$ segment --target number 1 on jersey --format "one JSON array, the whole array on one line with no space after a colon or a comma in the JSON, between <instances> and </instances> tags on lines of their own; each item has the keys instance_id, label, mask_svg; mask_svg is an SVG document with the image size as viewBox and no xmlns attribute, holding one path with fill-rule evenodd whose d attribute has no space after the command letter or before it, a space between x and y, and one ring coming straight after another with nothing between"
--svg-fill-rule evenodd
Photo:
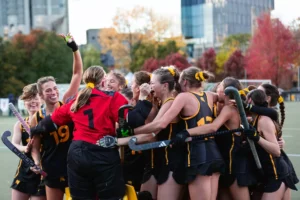
<instances>
[{"instance_id":1,"label":"number 1 on jersey","mask_svg":"<svg viewBox=\"0 0 300 200\"><path fill-rule=\"evenodd\" d=\"M94 129L93 114L92 109L88 109L83 112L85 116L86 114L88 116L89 126L90 129Z\"/></svg>"}]
</instances>

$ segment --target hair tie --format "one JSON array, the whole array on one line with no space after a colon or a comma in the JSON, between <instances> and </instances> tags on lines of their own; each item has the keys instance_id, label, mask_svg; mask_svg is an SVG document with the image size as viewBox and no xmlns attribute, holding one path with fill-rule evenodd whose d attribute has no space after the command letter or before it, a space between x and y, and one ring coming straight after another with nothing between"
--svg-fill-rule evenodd
<instances>
[{"instance_id":1,"label":"hair tie","mask_svg":"<svg viewBox=\"0 0 300 200\"><path fill-rule=\"evenodd\" d=\"M87 88L89 88L93 89L95 87L94 83L88 82L86 85Z\"/></svg>"},{"instance_id":2,"label":"hair tie","mask_svg":"<svg viewBox=\"0 0 300 200\"><path fill-rule=\"evenodd\" d=\"M249 88L244 88L243 91L249 93L249 91L250 93Z\"/></svg>"},{"instance_id":3,"label":"hair tie","mask_svg":"<svg viewBox=\"0 0 300 200\"><path fill-rule=\"evenodd\" d=\"M170 72L173 77L175 76L175 72L173 68L169 67L167 68L169 72Z\"/></svg>"},{"instance_id":4,"label":"hair tie","mask_svg":"<svg viewBox=\"0 0 300 200\"><path fill-rule=\"evenodd\" d=\"M204 73L202 72L198 72L195 74L195 78L199 81L204 81L207 79L204 77Z\"/></svg>"},{"instance_id":5,"label":"hair tie","mask_svg":"<svg viewBox=\"0 0 300 200\"><path fill-rule=\"evenodd\" d=\"M128 86L128 81L129 80L125 79L125 86Z\"/></svg>"},{"instance_id":6,"label":"hair tie","mask_svg":"<svg viewBox=\"0 0 300 200\"><path fill-rule=\"evenodd\" d=\"M278 99L278 103L280 104L284 102L284 100L282 96L281 95Z\"/></svg>"},{"instance_id":7,"label":"hair tie","mask_svg":"<svg viewBox=\"0 0 300 200\"><path fill-rule=\"evenodd\" d=\"M246 96L246 94L244 90L239 90L239 93L242 97L242 95Z\"/></svg>"},{"instance_id":8,"label":"hair tie","mask_svg":"<svg viewBox=\"0 0 300 200\"><path fill-rule=\"evenodd\" d=\"M152 78L152 74L150 72L149 74L150 80Z\"/></svg>"}]
</instances>

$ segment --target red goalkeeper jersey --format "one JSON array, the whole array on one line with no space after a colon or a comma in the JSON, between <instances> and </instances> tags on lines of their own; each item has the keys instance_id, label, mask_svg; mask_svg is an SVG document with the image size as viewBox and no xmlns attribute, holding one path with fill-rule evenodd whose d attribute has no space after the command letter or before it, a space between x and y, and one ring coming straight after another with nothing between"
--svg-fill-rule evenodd
<instances>
[{"instance_id":1,"label":"red goalkeeper jersey","mask_svg":"<svg viewBox=\"0 0 300 200\"><path fill-rule=\"evenodd\" d=\"M126 99L118 92L109 92L93 89L90 97L86 105L82 107L75 113L70 111L70 109L75 100L75 99L68 103L56 109L53 113L51 117L54 123L58 125L62 125L68 122L74 121L73 140L80 140L95 144L97 140L101 138L106 135L110 135L115 136L115 125L118 120L118 111L120 107L128 103Z\"/></svg>"}]
</instances>

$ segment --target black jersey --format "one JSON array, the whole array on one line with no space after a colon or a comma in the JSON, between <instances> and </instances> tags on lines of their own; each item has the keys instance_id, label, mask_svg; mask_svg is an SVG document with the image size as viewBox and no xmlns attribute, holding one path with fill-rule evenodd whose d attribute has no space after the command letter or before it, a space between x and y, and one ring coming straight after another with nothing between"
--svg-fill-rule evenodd
<instances>
[{"instance_id":1,"label":"black jersey","mask_svg":"<svg viewBox=\"0 0 300 200\"><path fill-rule=\"evenodd\" d=\"M16 181L28 182L34 179L40 179L41 176L38 174L36 174L30 170L30 166L26 165L25 163L20 160L18 166L15 176ZM23 146L26 146L28 143L30 139L30 137L28 133L26 131L22 124L20 125L21 135L21 141ZM30 151L29 153L25 153L25 154L28 158L32 159ZM28 125L29 127L29 118L26 118L25 121Z\"/></svg>"},{"instance_id":2,"label":"black jersey","mask_svg":"<svg viewBox=\"0 0 300 200\"><path fill-rule=\"evenodd\" d=\"M67 153L73 137L73 128L74 126L72 122L66 125L58 126L56 131L45 133L41 136L41 142L44 151L41 158L41 162L43 169L48 175L47 177L55 178L59 178L63 176L67 176ZM45 117L46 113L45 109L43 108L36 113L36 118L37 122L41 121ZM59 103L60 107L62 104L60 101Z\"/></svg>"},{"instance_id":3,"label":"black jersey","mask_svg":"<svg viewBox=\"0 0 300 200\"><path fill-rule=\"evenodd\" d=\"M187 129L192 128L199 126L203 126L202 125L211 123L213 120L213 114L212 110L209 106L207 101L207 97L205 93L203 92L199 92L201 93L192 93L199 103L198 108L196 112L193 116L187 117L185 117L181 116L181 117L184 121L186 130ZM191 160L193 156L195 160L197 160L194 156L198 157L200 155L195 152L193 154L192 152L194 148L190 147L195 145L199 140L196 141L191 143L190 141L187 145L188 156L187 159L187 167L191 166ZM206 138L203 140L207 140L211 138ZM192 156L190 155L195 154Z\"/></svg>"},{"instance_id":4,"label":"black jersey","mask_svg":"<svg viewBox=\"0 0 300 200\"><path fill-rule=\"evenodd\" d=\"M168 146L164 148L159 148L155 149L154 154L159 159L155 159L163 165L170 165L177 164L176 160L179 160L177 159L183 152L184 154L184 149L182 149L182 146L176 146L176 145L172 147ZM158 142L159 141L166 140L170 140L176 136L176 133L178 133L184 129L184 124L182 120L177 120L179 121L174 121L170 123L167 127L159 132L156 137ZM174 98L168 98L162 105L167 102L171 100L174 100Z\"/></svg>"},{"instance_id":5,"label":"black jersey","mask_svg":"<svg viewBox=\"0 0 300 200\"><path fill-rule=\"evenodd\" d=\"M222 156L227 166L226 165L226 169L227 173L232 174L233 166L234 159L237 152L241 149L242 141L241 133L240 132L236 132L236 133L227 134L219 135L215 137L215 140ZM225 124L218 129L218 131L223 131L230 130Z\"/></svg>"},{"instance_id":6,"label":"black jersey","mask_svg":"<svg viewBox=\"0 0 300 200\"><path fill-rule=\"evenodd\" d=\"M257 143L255 143L255 145L259 158L260 159L263 171L264 171L265 179L271 180L273 179L278 180L282 179L288 175L288 166L286 162L284 160L282 156L278 157L273 156ZM260 117L258 114L253 121L252 123L253 127L255 127L257 131L258 129L258 122ZM259 133L262 138L264 138L263 134ZM278 139L278 137L277 133L273 133L276 134L276 138Z\"/></svg>"},{"instance_id":7,"label":"black jersey","mask_svg":"<svg viewBox=\"0 0 300 200\"><path fill-rule=\"evenodd\" d=\"M187 165L186 174L187 174L186 179L187 182L191 182L195 179L197 175L206 175L210 176L216 172L220 172L223 167L224 167L224 163L221 155L214 140L214 137L209 137L201 140L197 140L187 143L187 152L186 167ZM206 94L203 92L199 93L192 93L199 103L198 108L193 116L187 117L180 117L184 120L185 128L187 129L196 127L211 123L213 120L213 113L211 108L209 107Z\"/></svg>"}]
</instances>

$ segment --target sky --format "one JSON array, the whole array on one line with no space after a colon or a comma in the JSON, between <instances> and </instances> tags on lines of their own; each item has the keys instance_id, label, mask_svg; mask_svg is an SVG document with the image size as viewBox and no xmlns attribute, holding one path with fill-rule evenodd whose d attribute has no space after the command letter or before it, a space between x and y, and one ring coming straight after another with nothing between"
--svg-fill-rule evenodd
<instances>
[{"instance_id":1,"label":"sky","mask_svg":"<svg viewBox=\"0 0 300 200\"><path fill-rule=\"evenodd\" d=\"M181 0L69 0L69 25L70 31L74 37L78 44L86 44L86 29L95 29L111 27L112 25L112 20L118 8L125 9L130 9L137 5L152 8L158 15L162 15L171 19L173 24L172 31L176 34L180 34L180 15L181 13L180 8L180 4ZM293 19L300 17L299 9L300 7L300 0L275 0L275 9L276 10L272 11L272 16L280 19L286 25L290 24Z\"/></svg>"}]
</instances>

